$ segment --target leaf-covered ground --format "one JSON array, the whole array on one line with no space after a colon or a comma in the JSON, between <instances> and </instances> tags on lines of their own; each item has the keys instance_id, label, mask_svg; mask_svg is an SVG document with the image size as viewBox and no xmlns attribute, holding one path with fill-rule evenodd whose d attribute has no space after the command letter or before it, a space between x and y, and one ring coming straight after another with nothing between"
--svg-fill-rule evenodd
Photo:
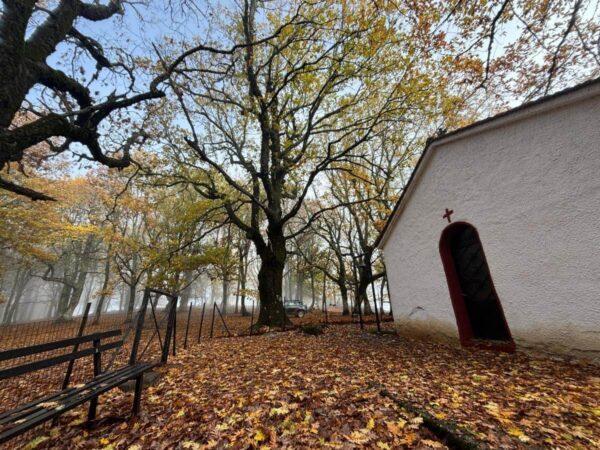
<instances>
[{"instance_id":1,"label":"leaf-covered ground","mask_svg":"<svg viewBox=\"0 0 600 450\"><path fill-rule=\"evenodd\" d=\"M108 449L217 448L445 448L444 444L425 427L420 417L409 413L381 394L383 388L403 400L410 401L439 419L455 422L492 448L600 448L600 374L597 367L548 359L535 359L522 354L512 355L471 351L399 335L376 335L349 325L329 327L325 334L316 337L293 331L250 337L205 341L179 354L165 370L164 377L145 391L142 416L136 420L124 420L131 406L131 395L116 390L100 398L99 422L94 429L88 430L82 424L86 412L84 408L66 414L57 427L41 430L35 441L38 448L104 448Z\"/></svg>"}]
</instances>

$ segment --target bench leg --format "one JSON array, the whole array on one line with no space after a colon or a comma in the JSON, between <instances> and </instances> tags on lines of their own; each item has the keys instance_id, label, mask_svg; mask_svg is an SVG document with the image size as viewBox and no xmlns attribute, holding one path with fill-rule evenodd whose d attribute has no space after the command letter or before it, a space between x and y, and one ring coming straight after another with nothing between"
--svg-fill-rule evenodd
<instances>
[{"instance_id":1,"label":"bench leg","mask_svg":"<svg viewBox=\"0 0 600 450\"><path fill-rule=\"evenodd\" d=\"M139 415L143 384L144 373L143 372L136 377L135 391L133 404L132 415L135 417Z\"/></svg>"},{"instance_id":2,"label":"bench leg","mask_svg":"<svg viewBox=\"0 0 600 450\"><path fill-rule=\"evenodd\" d=\"M98 402L98 397L93 397L90 401L88 412L88 426L96 417L96 413Z\"/></svg>"}]
</instances>

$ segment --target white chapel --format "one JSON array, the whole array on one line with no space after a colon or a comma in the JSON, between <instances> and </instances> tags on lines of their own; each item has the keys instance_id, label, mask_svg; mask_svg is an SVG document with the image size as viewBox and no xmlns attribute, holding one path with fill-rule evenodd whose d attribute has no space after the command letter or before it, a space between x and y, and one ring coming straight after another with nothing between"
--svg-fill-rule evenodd
<instances>
[{"instance_id":1,"label":"white chapel","mask_svg":"<svg viewBox=\"0 0 600 450\"><path fill-rule=\"evenodd\" d=\"M463 346L485 347L508 351L531 347L595 359L600 358L600 78L430 140L378 241L379 248L383 250L389 280L392 309L397 322L431 332L458 338Z\"/></svg>"}]
</instances>

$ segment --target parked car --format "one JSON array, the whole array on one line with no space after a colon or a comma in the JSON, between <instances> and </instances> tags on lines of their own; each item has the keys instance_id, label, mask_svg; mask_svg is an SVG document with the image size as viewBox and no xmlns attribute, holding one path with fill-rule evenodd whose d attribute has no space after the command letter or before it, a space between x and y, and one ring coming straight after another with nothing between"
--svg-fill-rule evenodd
<instances>
[{"instance_id":1,"label":"parked car","mask_svg":"<svg viewBox=\"0 0 600 450\"><path fill-rule=\"evenodd\" d=\"M284 300L284 309L287 315L291 316L295 316L301 318L307 313L308 309L304 304L304 303L298 300Z\"/></svg>"}]
</instances>

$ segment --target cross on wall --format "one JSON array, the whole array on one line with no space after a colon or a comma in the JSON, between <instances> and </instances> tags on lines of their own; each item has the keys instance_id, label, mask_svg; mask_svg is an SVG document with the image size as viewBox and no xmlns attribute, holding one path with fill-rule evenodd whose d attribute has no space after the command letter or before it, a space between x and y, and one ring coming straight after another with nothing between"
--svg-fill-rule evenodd
<instances>
[{"instance_id":1,"label":"cross on wall","mask_svg":"<svg viewBox=\"0 0 600 450\"><path fill-rule=\"evenodd\" d=\"M449 210L447 207L445 210L445 214L442 216L443 218L448 220L448 223L451 223L451 216L454 212L453 210Z\"/></svg>"}]
</instances>

